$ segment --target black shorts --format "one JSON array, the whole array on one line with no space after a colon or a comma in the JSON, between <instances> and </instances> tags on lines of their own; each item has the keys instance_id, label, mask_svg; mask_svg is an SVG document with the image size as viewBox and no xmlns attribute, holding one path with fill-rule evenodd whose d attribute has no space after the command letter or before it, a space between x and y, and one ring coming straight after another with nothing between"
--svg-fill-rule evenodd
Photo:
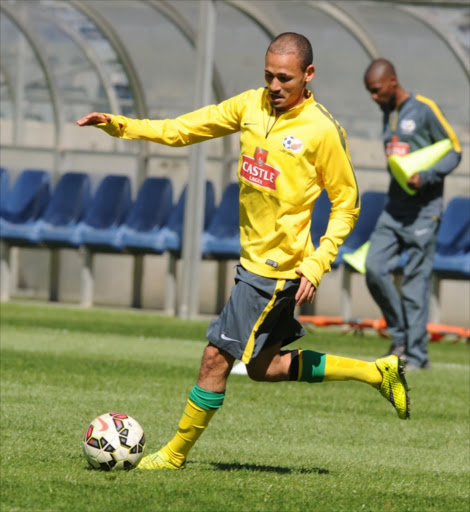
<instances>
[{"instance_id":1,"label":"black shorts","mask_svg":"<svg viewBox=\"0 0 470 512\"><path fill-rule=\"evenodd\" d=\"M232 289L229 300L218 318L211 321L206 334L208 341L246 364L256 357L262 349L282 341L283 346L293 342L306 334L300 323L294 318L295 296L300 284L300 279L290 280L279 280L260 276L250 272L238 264L235 280L235 285Z\"/></svg>"}]
</instances>

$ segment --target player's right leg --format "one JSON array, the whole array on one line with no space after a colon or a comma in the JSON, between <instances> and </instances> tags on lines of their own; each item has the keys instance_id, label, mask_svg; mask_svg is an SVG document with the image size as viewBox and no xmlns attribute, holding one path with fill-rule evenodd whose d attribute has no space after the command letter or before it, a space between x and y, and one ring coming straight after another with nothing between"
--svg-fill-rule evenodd
<instances>
[{"instance_id":1,"label":"player's right leg","mask_svg":"<svg viewBox=\"0 0 470 512\"><path fill-rule=\"evenodd\" d=\"M177 431L173 439L157 452L143 458L137 468L145 470L170 469L183 469L189 452L208 425L213 415L222 405L224 400L226 381L234 362L234 357L209 343L204 351L198 382L191 391L184 411L179 423Z\"/></svg>"}]
</instances>

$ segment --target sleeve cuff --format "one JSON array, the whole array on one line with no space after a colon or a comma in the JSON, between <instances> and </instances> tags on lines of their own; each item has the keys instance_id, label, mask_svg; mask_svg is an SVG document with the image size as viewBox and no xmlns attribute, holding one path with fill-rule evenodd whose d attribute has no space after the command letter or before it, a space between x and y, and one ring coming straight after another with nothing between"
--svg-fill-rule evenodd
<instances>
[{"instance_id":1,"label":"sleeve cuff","mask_svg":"<svg viewBox=\"0 0 470 512\"><path fill-rule=\"evenodd\" d=\"M314 285L316 289L318 289L321 279L323 275L323 271L319 263L313 260L307 260L303 261L299 267L299 269L306 278Z\"/></svg>"},{"instance_id":2,"label":"sleeve cuff","mask_svg":"<svg viewBox=\"0 0 470 512\"><path fill-rule=\"evenodd\" d=\"M117 116L110 114L104 114L110 117L110 122L106 123L101 123L94 126L101 129L110 135L119 138L123 136L125 128L127 123L125 121L121 116Z\"/></svg>"},{"instance_id":3,"label":"sleeve cuff","mask_svg":"<svg viewBox=\"0 0 470 512\"><path fill-rule=\"evenodd\" d=\"M427 171L422 171L420 172L421 186L425 187L432 184L436 182L436 174L434 171L430 170L425 170Z\"/></svg>"}]
</instances>

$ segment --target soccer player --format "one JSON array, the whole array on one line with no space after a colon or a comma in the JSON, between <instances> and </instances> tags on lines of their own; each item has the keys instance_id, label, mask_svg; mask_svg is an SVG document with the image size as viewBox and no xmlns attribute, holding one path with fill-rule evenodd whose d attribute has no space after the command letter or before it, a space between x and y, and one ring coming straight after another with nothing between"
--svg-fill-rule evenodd
<instances>
[{"instance_id":1,"label":"soccer player","mask_svg":"<svg viewBox=\"0 0 470 512\"><path fill-rule=\"evenodd\" d=\"M407 180L408 187L417 193L409 195L392 175L388 192L388 204L379 218L370 241L370 246L366 261L366 281L370 292L385 317L388 331L393 338L389 353L406 359L407 370L429 369L427 345L427 326L432 268L440 217L442 213L444 178L459 164L461 157L461 148L455 133L434 101L421 95L408 92L399 83L393 64L384 59L377 59L370 64L364 74L365 87L383 112L383 138L387 157L393 154L404 155L449 138L453 148L433 166L415 173ZM407 251L408 260L404 268L400 294L390 278L396 256L402 251Z\"/></svg>"},{"instance_id":2,"label":"soccer player","mask_svg":"<svg viewBox=\"0 0 470 512\"><path fill-rule=\"evenodd\" d=\"M207 331L208 344L204 350L197 383L192 389L174 438L157 452L142 459L139 468L149 470L165 468L176 469L183 468L189 451L223 403L228 377L237 358L246 364L249 377L257 381L304 381L312 383L326 381L355 380L374 386L393 405L401 419L409 418L407 387L402 362L394 355L371 362L335 356L308 350L282 350L284 346L304 335L304 330L294 317L294 308L312 301L323 274L329 271L339 247L355 225L360 210L360 198L344 130L323 105L316 102L307 85L314 77L312 46L304 36L294 33L283 33L272 41L266 53L264 73L267 87L248 91L215 105L208 106L174 119L160 120L138 120L95 112L77 121L80 126L95 125L113 136L129 139L143 139L174 146L182 146L240 131L240 154L238 170L240 193L240 224L241 256L230 298L219 317L211 322ZM318 247L314 248L310 238L312 208L323 188L327 189L332 205L328 228Z\"/></svg>"}]
</instances>

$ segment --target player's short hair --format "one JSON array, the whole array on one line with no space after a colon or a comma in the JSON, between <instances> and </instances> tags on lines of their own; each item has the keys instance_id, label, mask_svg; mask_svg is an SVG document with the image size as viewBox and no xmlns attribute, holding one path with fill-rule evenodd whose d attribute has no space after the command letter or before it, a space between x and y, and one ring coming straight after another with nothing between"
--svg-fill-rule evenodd
<instances>
[{"instance_id":1,"label":"player's short hair","mask_svg":"<svg viewBox=\"0 0 470 512\"><path fill-rule=\"evenodd\" d=\"M367 80L374 75L390 77L397 77L396 71L394 65L388 60L384 58L379 58L372 61L367 68L364 73L364 80Z\"/></svg>"},{"instance_id":2,"label":"player's short hair","mask_svg":"<svg viewBox=\"0 0 470 512\"><path fill-rule=\"evenodd\" d=\"M309 65L313 64L313 52L312 47L308 39L304 36L300 34L292 32L285 32L280 34L272 40L267 50L267 54L269 52L282 55L289 54L296 54L300 61L302 71L305 71Z\"/></svg>"}]
</instances>

